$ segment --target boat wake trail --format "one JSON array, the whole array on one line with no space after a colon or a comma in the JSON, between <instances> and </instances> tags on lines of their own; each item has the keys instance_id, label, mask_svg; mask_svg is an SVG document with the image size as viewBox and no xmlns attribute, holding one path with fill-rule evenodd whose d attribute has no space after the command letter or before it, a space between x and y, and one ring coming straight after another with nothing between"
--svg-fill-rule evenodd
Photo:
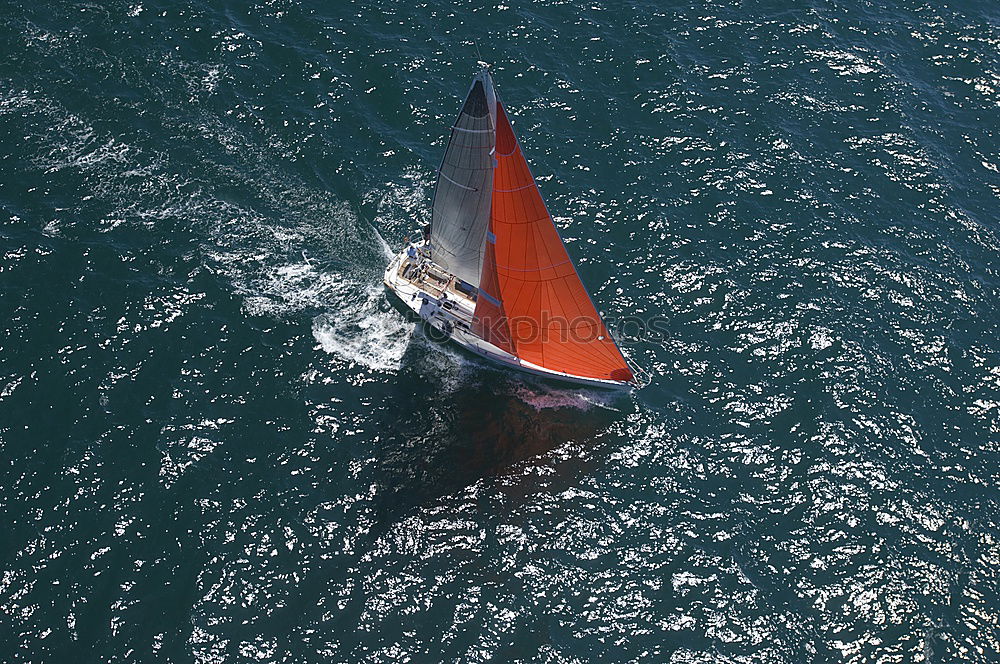
<instances>
[{"instance_id":1,"label":"boat wake trail","mask_svg":"<svg viewBox=\"0 0 1000 664\"><path fill-rule=\"evenodd\" d=\"M404 354L409 344L413 325L397 313L384 307L385 300L380 283L364 285L341 280L331 292L330 312L313 318L312 334L323 350L334 355L348 363L354 363L377 371L395 371L400 368Z\"/></svg>"}]
</instances>

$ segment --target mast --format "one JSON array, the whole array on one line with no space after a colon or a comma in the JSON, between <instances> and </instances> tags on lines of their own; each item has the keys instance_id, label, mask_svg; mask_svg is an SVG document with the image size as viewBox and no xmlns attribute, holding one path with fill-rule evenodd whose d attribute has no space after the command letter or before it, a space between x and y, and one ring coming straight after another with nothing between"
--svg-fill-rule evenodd
<instances>
[{"instance_id":1,"label":"mast","mask_svg":"<svg viewBox=\"0 0 1000 664\"><path fill-rule=\"evenodd\" d=\"M478 287L482 270L485 237L491 209L496 128L496 97L492 79L485 67L474 79L454 126L438 174L434 197L431 226L431 258L440 266L463 281Z\"/></svg>"}]
</instances>

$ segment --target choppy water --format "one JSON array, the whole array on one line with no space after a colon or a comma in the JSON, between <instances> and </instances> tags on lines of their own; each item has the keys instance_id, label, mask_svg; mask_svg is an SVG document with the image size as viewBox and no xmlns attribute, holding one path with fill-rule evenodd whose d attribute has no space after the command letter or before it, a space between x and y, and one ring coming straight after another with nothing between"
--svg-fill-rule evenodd
<instances>
[{"instance_id":1,"label":"choppy water","mask_svg":"<svg viewBox=\"0 0 1000 664\"><path fill-rule=\"evenodd\" d=\"M0 508L0 661L327 662L447 661L824 662L1000 662L1000 345L998 339L1000 280L1000 9L993 1L873 3L861 0L786 2L459 4L303 0L81 3L6 1L0 13L0 236ZM544 194L596 300L609 317L668 315L666 341L622 340L628 352L656 376L648 387L623 400L516 379L424 340L384 301L379 278L389 253L426 214L443 140L477 60L473 39L494 70Z\"/></svg>"}]
</instances>

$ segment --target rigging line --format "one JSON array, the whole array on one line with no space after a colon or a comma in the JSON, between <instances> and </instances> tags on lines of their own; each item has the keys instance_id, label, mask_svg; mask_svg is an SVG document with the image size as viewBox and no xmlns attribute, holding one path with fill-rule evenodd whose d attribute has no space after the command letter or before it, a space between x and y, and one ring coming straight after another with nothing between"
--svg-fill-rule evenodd
<instances>
[{"instance_id":1,"label":"rigging line","mask_svg":"<svg viewBox=\"0 0 1000 664\"><path fill-rule=\"evenodd\" d=\"M494 192L506 193L510 193L519 191L535 186L535 182L533 182L511 189L500 189L494 188Z\"/></svg>"},{"instance_id":2,"label":"rigging line","mask_svg":"<svg viewBox=\"0 0 1000 664\"><path fill-rule=\"evenodd\" d=\"M499 218L494 215L493 220L497 222L511 226L521 226L531 224L535 224L541 221L549 220L549 217L541 217L537 219L524 221L512 221L507 219L503 219Z\"/></svg>"}]
</instances>

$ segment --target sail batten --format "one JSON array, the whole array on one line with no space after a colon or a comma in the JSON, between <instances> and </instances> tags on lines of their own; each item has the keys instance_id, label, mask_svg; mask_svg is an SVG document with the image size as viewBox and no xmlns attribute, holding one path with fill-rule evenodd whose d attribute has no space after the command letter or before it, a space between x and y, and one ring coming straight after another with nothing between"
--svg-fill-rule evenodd
<instances>
[{"instance_id":1,"label":"sail batten","mask_svg":"<svg viewBox=\"0 0 1000 664\"><path fill-rule=\"evenodd\" d=\"M610 336L579 277L543 201L502 105L496 104L496 166L493 172L488 230L491 240L485 247L480 290L489 290L490 298L479 298L474 315L475 330L482 338L515 355L521 360L545 369L574 376L628 382L633 376L622 354Z\"/></svg>"}]
</instances>

